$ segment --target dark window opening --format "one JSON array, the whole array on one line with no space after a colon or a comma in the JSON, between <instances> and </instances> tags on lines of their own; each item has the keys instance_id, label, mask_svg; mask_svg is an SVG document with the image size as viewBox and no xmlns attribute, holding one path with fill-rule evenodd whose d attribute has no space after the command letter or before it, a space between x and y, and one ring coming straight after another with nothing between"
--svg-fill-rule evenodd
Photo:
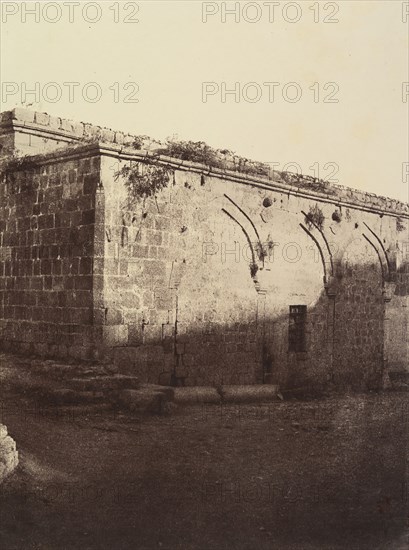
<instances>
[{"instance_id":1,"label":"dark window opening","mask_svg":"<svg viewBox=\"0 0 409 550\"><path fill-rule=\"evenodd\" d=\"M290 306L289 317L289 352L306 352L306 329L307 307L304 305L294 305Z\"/></svg>"}]
</instances>

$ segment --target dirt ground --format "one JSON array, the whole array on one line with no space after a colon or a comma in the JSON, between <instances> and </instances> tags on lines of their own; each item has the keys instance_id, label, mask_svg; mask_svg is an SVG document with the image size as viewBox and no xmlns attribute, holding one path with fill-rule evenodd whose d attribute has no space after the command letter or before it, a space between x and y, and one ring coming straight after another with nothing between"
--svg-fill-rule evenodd
<instances>
[{"instance_id":1,"label":"dirt ground","mask_svg":"<svg viewBox=\"0 0 409 550\"><path fill-rule=\"evenodd\" d=\"M2 550L66 550L221 549L276 550L297 549L402 550L408 548L407 530L408 520L408 393L395 392L330 398L314 401L294 400L256 405L202 405L179 408L168 416L135 417L109 410L59 409L39 409L26 398L3 391L0 422L6 424L20 451L20 466L0 487L0 546Z\"/></svg>"}]
</instances>

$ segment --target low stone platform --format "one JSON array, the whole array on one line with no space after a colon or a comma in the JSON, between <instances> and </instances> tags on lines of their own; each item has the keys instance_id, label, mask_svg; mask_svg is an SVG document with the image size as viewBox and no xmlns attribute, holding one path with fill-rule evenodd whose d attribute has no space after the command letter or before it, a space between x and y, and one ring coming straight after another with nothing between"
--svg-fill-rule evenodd
<instances>
[{"instance_id":1,"label":"low stone platform","mask_svg":"<svg viewBox=\"0 0 409 550\"><path fill-rule=\"evenodd\" d=\"M238 403L252 403L269 402L282 398L277 385L270 384L256 385L239 385L174 387L152 384L141 384L138 377L110 371L106 366L96 364L64 363L57 361L30 358L2 353L0 357L0 377L3 387L37 403L44 408L50 407L95 408L105 407L125 410L133 413L168 414L179 406L201 404Z\"/></svg>"}]
</instances>

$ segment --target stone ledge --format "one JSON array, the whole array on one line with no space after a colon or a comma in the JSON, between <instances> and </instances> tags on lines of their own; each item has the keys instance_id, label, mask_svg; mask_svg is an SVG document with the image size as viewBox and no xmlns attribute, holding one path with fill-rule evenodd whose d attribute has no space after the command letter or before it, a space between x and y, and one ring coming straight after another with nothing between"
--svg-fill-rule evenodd
<instances>
[{"instance_id":1,"label":"stone ledge","mask_svg":"<svg viewBox=\"0 0 409 550\"><path fill-rule=\"evenodd\" d=\"M105 156L124 161L142 162L151 159L164 164L176 170L201 173L205 170L208 177L214 177L265 189L274 192L284 193L317 201L379 214L380 215L386 214L409 219L409 204L393 199L383 197L373 194L358 191L341 186L332 186L332 195L312 190L307 187L295 187L290 184L260 177L256 177L243 173L207 167L197 163L164 156L158 156L154 153L146 150L137 150L112 143L92 142L94 143L75 143L60 149L41 154L25 156L24 160L29 168L35 165L41 166L71 160L75 160L97 156ZM24 162L19 169L24 171Z\"/></svg>"},{"instance_id":2,"label":"stone ledge","mask_svg":"<svg viewBox=\"0 0 409 550\"><path fill-rule=\"evenodd\" d=\"M376 210L380 212L392 212L396 215L402 215L409 218L409 205L397 200L318 180L311 177L297 174L270 171L264 173L268 166L264 164L264 172L257 175L241 170L236 155L221 155L221 160L225 168L215 168L173 158L163 157L164 161L169 161L183 169L193 169L207 172L209 176L213 175L229 179L242 178L268 185L275 186L279 185L297 195L307 194L315 196L320 200L324 197L330 202L367 210ZM128 148L127 154L131 157L133 152L138 157L150 156L163 147L163 143L146 137L141 142L141 137L82 122L77 122L22 108L14 108L13 110L0 113L0 135L15 130L43 136L47 135L52 139L76 143L86 141L108 146L115 147L118 155L122 153L122 148ZM248 166L259 167L264 163L248 160ZM140 144L140 149L131 148L136 139Z\"/></svg>"}]
</instances>

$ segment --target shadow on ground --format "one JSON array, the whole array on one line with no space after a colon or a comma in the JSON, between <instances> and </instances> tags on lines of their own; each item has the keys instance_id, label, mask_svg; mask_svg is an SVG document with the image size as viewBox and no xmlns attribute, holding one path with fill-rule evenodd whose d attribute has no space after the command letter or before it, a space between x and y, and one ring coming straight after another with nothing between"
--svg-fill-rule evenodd
<instances>
[{"instance_id":1,"label":"shadow on ground","mask_svg":"<svg viewBox=\"0 0 409 550\"><path fill-rule=\"evenodd\" d=\"M27 397L3 388L2 422L6 424L20 451L20 465L0 488L0 546L5 550L205 549L306 549L396 550L406 548L405 530L407 519L407 444L408 394L396 392L338 397L317 401L289 401L252 405L202 405L178 408L171 416L139 417L107 410L85 410L73 407L40 409Z\"/></svg>"}]
</instances>

